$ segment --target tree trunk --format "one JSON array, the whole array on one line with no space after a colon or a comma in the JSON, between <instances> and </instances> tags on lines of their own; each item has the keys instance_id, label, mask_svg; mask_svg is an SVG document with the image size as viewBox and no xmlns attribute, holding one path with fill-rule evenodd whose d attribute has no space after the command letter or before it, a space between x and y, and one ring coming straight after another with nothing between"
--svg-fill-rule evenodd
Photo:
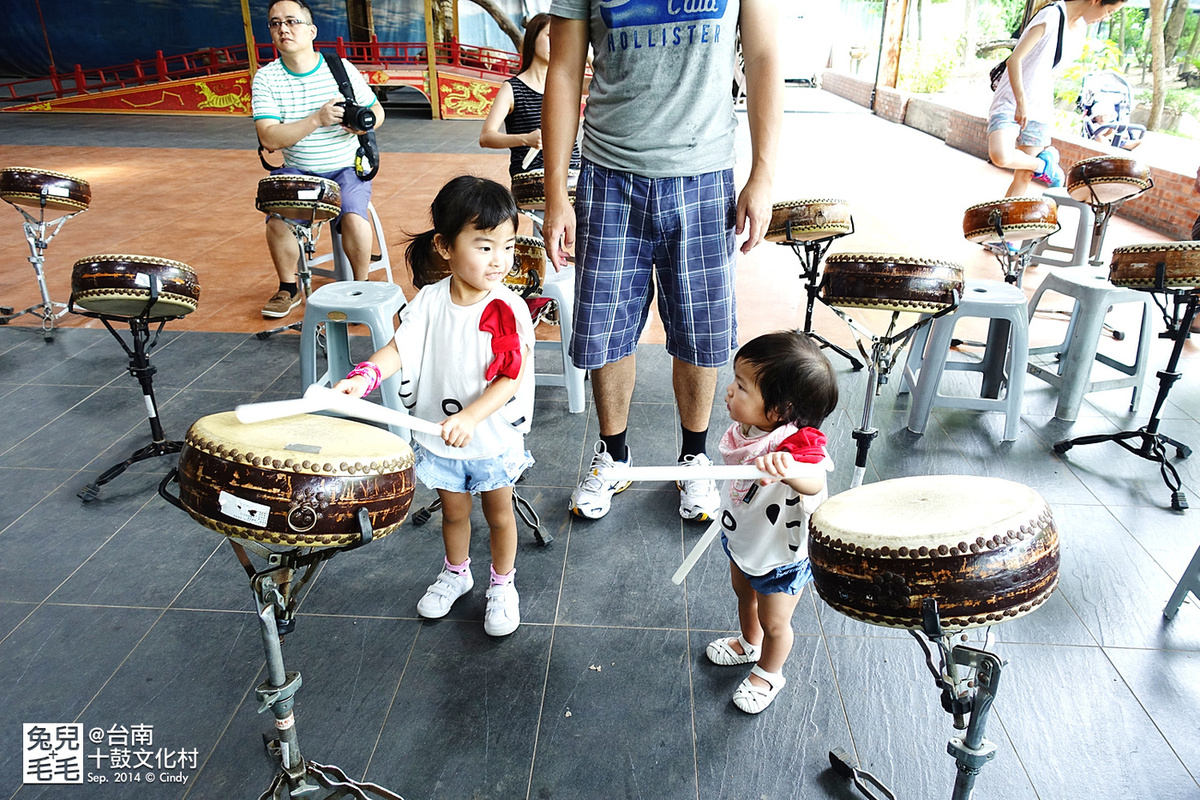
<instances>
[{"instance_id":1,"label":"tree trunk","mask_svg":"<svg viewBox=\"0 0 1200 800\"><path fill-rule=\"evenodd\" d=\"M976 44L977 18L977 0L965 0L964 5L964 39L965 39L961 64L966 64L968 60L975 51Z\"/></svg>"},{"instance_id":2,"label":"tree trunk","mask_svg":"<svg viewBox=\"0 0 1200 800\"><path fill-rule=\"evenodd\" d=\"M1198 20L1192 36L1189 45L1185 59L1189 64L1197 57L1198 50L1200 50L1200 20Z\"/></svg>"},{"instance_id":3,"label":"tree trunk","mask_svg":"<svg viewBox=\"0 0 1200 800\"><path fill-rule=\"evenodd\" d=\"M1118 44L1122 54L1124 54L1126 50L1127 13L1127 11L1124 7L1118 12L1120 18L1119 39Z\"/></svg>"},{"instance_id":4,"label":"tree trunk","mask_svg":"<svg viewBox=\"0 0 1200 800\"><path fill-rule=\"evenodd\" d=\"M1166 61L1166 68L1170 69L1173 63L1186 16L1189 10L1189 0L1175 0L1166 24L1164 36L1164 53Z\"/></svg>"},{"instance_id":5,"label":"tree trunk","mask_svg":"<svg viewBox=\"0 0 1200 800\"><path fill-rule=\"evenodd\" d=\"M1165 76L1166 68L1164 52L1164 32L1167 0L1150 0L1149 12L1152 79L1153 92L1151 109L1147 125L1148 130L1158 130L1161 124L1165 98L1166 86Z\"/></svg>"},{"instance_id":6,"label":"tree trunk","mask_svg":"<svg viewBox=\"0 0 1200 800\"><path fill-rule=\"evenodd\" d=\"M470 0L485 10L493 19L504 33L512 40L516 53L520 54L522 49L523 33L501 9L490 0Z\"/></svg>"}]
</instances>

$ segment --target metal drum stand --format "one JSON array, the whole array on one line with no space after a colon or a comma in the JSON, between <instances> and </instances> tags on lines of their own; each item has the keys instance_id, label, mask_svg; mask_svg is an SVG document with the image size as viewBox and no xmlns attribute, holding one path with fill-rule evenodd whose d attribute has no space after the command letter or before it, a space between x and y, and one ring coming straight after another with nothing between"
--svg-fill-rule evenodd
<instances>
[{"instance_id":1,"label":"metal drum stand","mask_svg":"<svg viewBox=\"0 0 1200 800\"><path fill-rule=\"evenodd\" d=\"M16 318L26 314L36 314L42 321L43 336L48 342L53 340L55 321L67 313L67 304L51 300L45 280L44 267L44 252L67 220L86 210L81 209L50 221L45 220L47 192L50 187L44 187L42 194L39 214L36 218L18 205L13 204L25 219L23 229L31 254L28 258L35 271L42 302L15 313L13 307L0 307L0 324L6 324Z\"/></svg>"},{"instance_id":2,"label":"metal drum stand","mask_svg":"<svg viewBox=\"0 0 1200 800\"><path fill-rule=\"evenodd\" d=\"M812 320L815 304L820 298L820 279L819 268L831 244L837 239L853 233L853 218L850 217L850 230L823 238L810 240L795 239L792 234L792 224L790 220L786 223L785 238L777 243L790 247L800 262L801 266L800 278L804 281L807 298L802 333L820 343L820 347L832 350L848 360L855 372L863 368L863 363L847 350L833 343L813 330Z\"/></svg>"},{"instance_id":3,"label":"metal drum stand","mask_svg":"<svg viewBox=\"0 0 1200 800\"><path fill-rule=\"evenodd\" d=\"M299 289L306 298L312 294L312 277L311 264L314 259L321 226L326 220L317 218L317 207L310 208L310 218L306 220L290 219L274 212L269 215L283 221L291 231L300 247L300 252L297 267ZM301 321L258 332L254 335L260 340L265 340L277 333L289 330L298 331L302 329L303 322Z\"/></svg>"}]
</instances>

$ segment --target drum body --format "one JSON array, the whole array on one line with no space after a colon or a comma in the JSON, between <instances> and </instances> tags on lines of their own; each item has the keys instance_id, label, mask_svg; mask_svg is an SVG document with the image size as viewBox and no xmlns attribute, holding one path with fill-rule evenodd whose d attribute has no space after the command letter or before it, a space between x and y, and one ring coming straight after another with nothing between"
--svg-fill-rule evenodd
<instances>
[{"instance_id":1,"label":"drum body","mask_svg":"<svg viewBox=\"0 0 1200 800\"><path fill-rule=\"evenodd\" d=\"M316 176L304 175L277 175L261 178L258 184L255 207L264 213L273 214L296 223L319 223L335 218L341 213L341 201L340 188L336 182Z\"/></svg>"},{"instance_id":2,"label":"drum body","mask_svg":"<svg viewBox=\"0 0 1200 800\"><path fill-rule=\"evenodd\" d=\"M1110 268L1110 280L1114 285L1136 289L1150 290L1158 288L1158 278L1159 264L1163 265L1163 288L1192 288L1200 286L1200 242L1189 241L1125 246L1114 248Z\"/></svg>"},{"instance_id":3,"label":"drum body","mask_svg":"<svg viewBox=\"0 0 1200 800\"><path fill-rule=\"evenodd\" d=\"M1043 239L1059 230L1057 218L1057 204L1050 196L1037 197L1012 197L973 205L964 211L963 226L963 236L970 241L982 244Z\"/></svg>"},{"instance_id":4,"label":"drum body","mask_svg":"<svg viewBox=\"0 0 1200 800\"><path fill-rule=\"evenodd\" d=\"M197 309L200 290L195 271L185 263L166 259L136 255L103 254L86 257L73 265L71 303L93 313L122 317L136 317L144 312L151 297L151 282L156 281L159 287L157 299L149 310L148 317L152 319L176 318L188 314Z\"/></svg>"},{"instance_id":5,"label":"drum body","mask_svg":"<svg viewBox=\"0 0 1200 800\"><path fill-rule=\"evenodd\" d=\"M506 287L527 299L539 295L546 268L546 254L542 240L534 237L517 236L514 251L514 265L502 282ZM435 251L430 268L430 280L422 286L438 281L450 275L449 262L442 258Z\"/></svg>"},{"instance_id":6,"label":"drum body","mask_svg":"<svg viewBox=\"0 0 1200 800\"><path fill-rule=\"evenodd\" d=\"M189 429L179 460L180 501L187 512L202 525L228 536L271 544L304 547L344 546L361 541L358 510L366 507L375 539L393 533L405 518L413 495L413 454L406 441L385 430L344 419L312 415L299 415L247 425L240 423L231 411L199 418Z\"/></svg>"},{"instance_id":7,"label":"drum body","mask_svg":"<svg viewBox=\"0 0 1200 800\"><path fill-rule=\"evenodd\" d=\"M519 207L532 210L544 210L546 201L545 195L544 170L533 170L513 175L511 179L512 192ZM568 172L568 197L570 202L574 202L579 171L571 168Z\"/></svg>"},{"instance_id":8,"label":"drum body","mask_svg":"<svg viewBox=\"0 0 1200 800\"><path fill-rule=\"evenodd\" d=\"M852 220L849 206L844 200L828 199L814 199L775 203L772 208L772 218L765 237L767 241L783 243L813 241L844 235L852 232Z\"/></svg>"},{"instance_id":9,"label":"drum body","mask_svg":"<svg viewBox=\"0 0 1200 800\"><path fill-rule=\"evenodd\" d=\"M1075 163L1067 174L1066 188L1070 196L1082 202L1106 204L1128 199L1149 190L1153 185L1149 168L1141 162L1129 157L1103 155L1081 160Z\"/></svg>"},{"instance_id":10,"label":"drum body","mask_svg":"<svg viewBox=\"0 0 1200 800\"><path fill-rule=\"evenodd\" d=\"M936 313L954 305L963 292L963 268L958 264L906 255L878 253L836 253L826 258L821 288L823 300L830 305L923 313Z\"/></svg>"},{"instance_id":11,"label":"drum body","mask_svg":"<svg viewBox=\"0 0 1200 800\"><path fill-rule=\"evenodd\" d=\"M86 210L90 206L91 192L88 181L57 172L25 167L0 168L0 198L12 204L40 208L44 200L45 208L70 213Z\"/></svg>"},{"instance_id":12,"label":"drum body","mask_svg":"<svg viewBox=\"0 0 1200 800\"><path fill-rule=\"evenodd\" d=\"M827 604L853 618L876 625L920 630L923 624L922 609L924 598L936 598L944 629L954 630L987 625L1025 615L1044 603L1058 584L1059 538L1049 507L1037 493L1023 485L999 479L974 476L940 475L889 480L857 487L829 498L810 518L809 555L816 591Z\"/></svg>"}]
</instances>

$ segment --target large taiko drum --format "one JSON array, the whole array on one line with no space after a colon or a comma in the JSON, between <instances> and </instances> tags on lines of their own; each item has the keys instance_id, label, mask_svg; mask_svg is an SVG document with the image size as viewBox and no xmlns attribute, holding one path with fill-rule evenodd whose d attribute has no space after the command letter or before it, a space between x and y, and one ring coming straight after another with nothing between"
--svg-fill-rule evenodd
<instances>
[{"instance_id":1,"label":"large taiko drum","mask_svg":"<svg viewBox=\"0 0 1200 800\"><path fill-rule=\"evenodd\" d=\"M253 424L241 424L231 411L199 418L189 429L179 459L178 472L182 507L199 523L226 536L277 545L304 547L344 546L361 540L358 510L366 508L375 539L395 532L407 514L413 492L413 453L406 441L385 430L341 418L302 414Z\"/></svg>"},{"instance_id":2,"label":"large taiko drum","mask_svg":"<svg viewBox=\"0 0 1200 800\"><path fill-rule=\"evenodd\" d=\"M963 267L956 263L900 254L872 253L836 253L826 258L821 287L822 297L829 305L933 314L954 306L963 291Z\"/></svg>"},{"instance_id":3,"label":"large taiko drum","mask_svg":"<svg viewBox=\"0 0 1200 800\"><path fill-rule=\"evenodd\" d=\"M975 476L943 475L894 479L856 487L826 500L810 518L808 550L816 591L827 604L850 617L876 625L921 630L925 598L936 598L943 628L955 630L993 624L1028 614L1047 600L1057 585L1059 564L1059 538L1049 507L1037 493L1023 485L1000 479Z\"/></svg>"},{"instance_id":4,"label":"large taiko drum","mask_svg":"<svg viewBox=\"0 0 1200 800\"><path fill-rule=\"evenodd\" d=\"M1175 289L1200 287L1200 241L1177 242L1131 245L1114 248L1110 268L1110 280L1114 285L1136 289L1149 290L1158 288ZM1163 280L1161 288L1158 277L1161 265Z\"/></svg>"},{"instance_id":5,"label":"large taiko drum","mask_svg":"<svg viewBox=\"0 0 1200 800\"><path fill-rule=\"evenodd\" d=\"M85 210L90 206L91 192L89 183L85 180L58 172L26 167L9 167L0 170L0 198L12 204L39 208L43 206L48 209L72 213Z\"/></svg>"},{"instance_id":6,"label":"large taiko drum","mask_svg":"<svg viewBox=\"0 0 1200 800\"><path fill-rule=\"evenodd\" d=\"M80 259L73 265L71 283L71 304L93 313L119 317L136 317L145 313L149 319L166 319L180 317L197 310L200 288L195 271L189 265L173 260L139 255L101 254ZM157 298L147 311L153 285L157 286Z\"/></svg>"},{"instance_id":7,"label":"large taiko drum","mask_svg":"<svg viewBox=\"0 0 1200 800\"><path fill-rule=\"evenodd\" d=\"M514 265L502 280L503 284L523 298L528 299L539 295L545 274L546 264L546 254L542 240L534 237L517 236L514 249ZM433 263L428 279L416 288L433 283L450 275L449 263L435 253Z\"/></svg>"},{"instance_id":8,"label":"large taiko drum","mask_svg":"<svg viewBox=\"0 0 1200 800\"><path fill-rule=\"evenodd\" d=\"M1075 163L1067 173L1066 188L1069 195L1080 202L1107 204L1129 199L1146 191L1153 186L1149 167L1135 159L1123 156L1103 155L1081 160Z\"/></svg>"},{"instance_id":9,"label":"large taiko drum","mask_svg":"<svg viewBox=\"0 0 1200 800\"><path fill-rule=\"evenodd\" d=\"M303 175L272 175L259 180L256 197L256 208L265 213L276 215L286 220L301 223L318 223L336 218L341 212L341 195L339 185L334 181L317 176Z\"/></svg>"},{"instance_id":10,"label":"large taiko drum","mask_svg":"<svg viewBox=\"0 0 1200 800\"><path fill-rule=\"evenodd\" d=\"M835 199L812 199L775 203L772 207L772 218L765 237L767 241L782 243L814 241L849 234L853 228L850 209L847 201Z\"/></svg>"},{"instance_id":11,"label":"large taiko drum","mask_svg":"<svg viewBox=\"0 0 1200 800\"><path fill-rule=\"evenodd\" d=\"M963 236L970 241L982 244L1005 242L1019 242L1046 238L1059 230L1057 218L1057 203L1050 196L1036 197L1011 197L972 205L965 210L963 221Z\"/></svg>"},{"instance_id":12,"label":"large taiko drum","mask_svg":"<svg viewBox=\"0 0 1200 800\"><path fill-rule=\"evenodd\" d=\"M544 170L539 169L516 174L511 177L511 189L518 206L524 209L537 210L544 210L546 201L545 194L545 179ZM573 204L575 196L579 172L577 169L568 169L568 198Z\"/></svg>"}]
</instances>

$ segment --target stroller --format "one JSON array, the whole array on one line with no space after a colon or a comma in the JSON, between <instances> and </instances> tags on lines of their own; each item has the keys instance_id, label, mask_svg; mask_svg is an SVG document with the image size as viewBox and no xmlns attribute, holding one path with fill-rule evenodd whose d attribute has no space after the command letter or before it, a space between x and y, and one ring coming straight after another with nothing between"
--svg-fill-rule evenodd
<instances>
[{"instance_id":1,"label":"stroller","mask_svg":"<svg viewBox=\"0 0 1200 800\"><path fill-rule=\"evenodd\" d=\"M1124 149L1133 149L1140 144L1145 133L1145 126L1131 123L1132 93L1129 84L1120 73L1110 70L1086 73L1083 79L1081 92L1076 104L1077 111L1084 116L1081 134L1086 138Z\"/></svg>"}]
</instances>

